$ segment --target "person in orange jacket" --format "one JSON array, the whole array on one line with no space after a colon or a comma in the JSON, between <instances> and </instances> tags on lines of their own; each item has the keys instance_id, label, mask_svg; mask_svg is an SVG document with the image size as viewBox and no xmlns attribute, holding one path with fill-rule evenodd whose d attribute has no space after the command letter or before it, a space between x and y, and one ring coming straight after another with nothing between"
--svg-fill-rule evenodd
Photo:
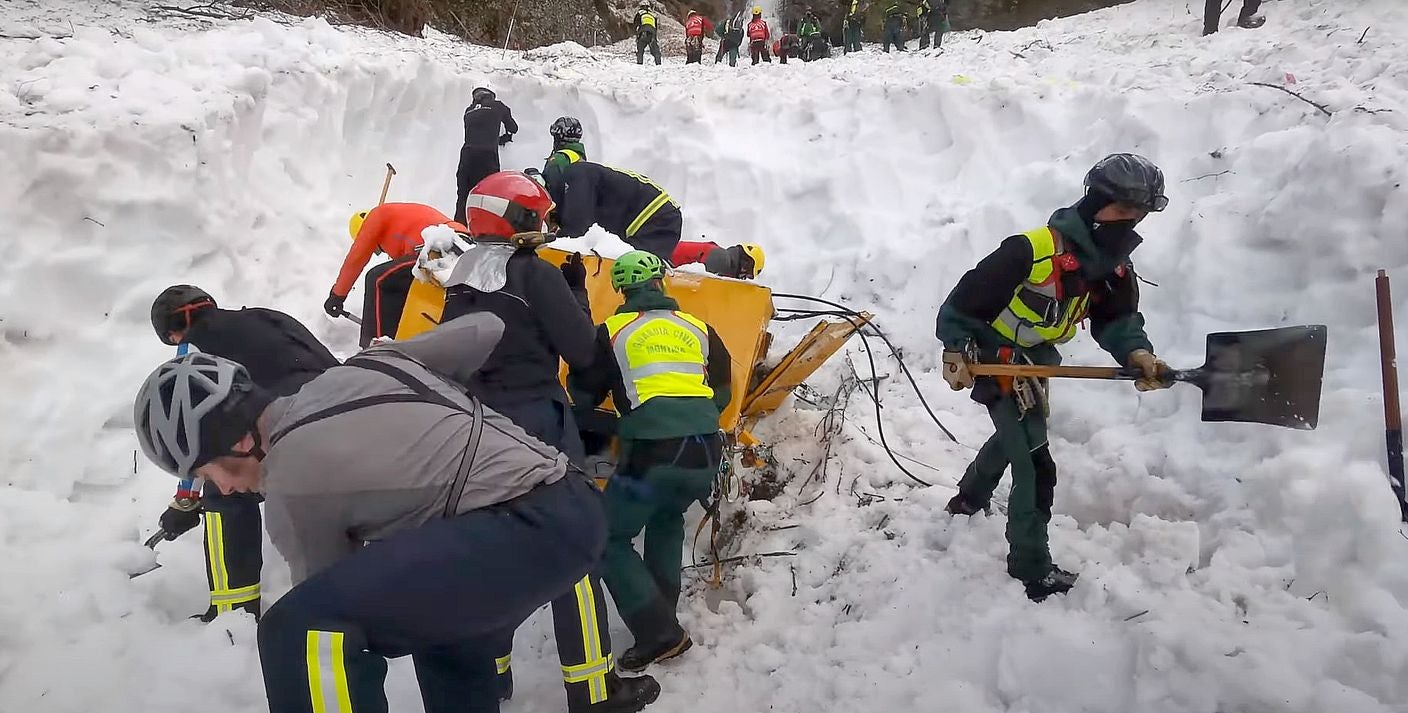
<instances>
[{"instance_id":1,"label":"person in orange jacket","mask_svg":"<svg viewBox=\"0 0 1408 713\"><path fill-rule=\"evenodd\" d=\"M758 64L760 60L771 64L771 58L768 51L768 41L771 37L770 28L762 16L762 10L759 5L752 8L752 18L747 27L747 36L750 41L750 55L753 65Z\"/></svg>"},{"instance_id":2,"label":"person in orange jacket","mask_svg":"<svg viewBox=\"0 0 1408 713\"><path fill-rule=\"evenodd\" d=\"M713 242L697 241L680 241L674 250L671 259L671 264L675 266L701 262L709 273L735 279L753 279L762 271L764 263L764 253L762 247L756 244L746 243L725 248Z\"/></svg>"},{"instance_id":3,"label":"person in orange jacket","mask_svg":"<svg viewBox=\"0 0 1408 713\"><path fill-rule=\"evenodd\" d=\"M374 266L368 271L364 284L364 305L360 345L365 348L375 337L394 335L413 278L411 269L415 263L417 250L423 245L422 230L433 225L447 225L456 230L467 231L464 227L431 206L413 203L385 203L370 210L357 213L349 220L349 231L353 242L323 308L333 318L345 314L344 304L355 282L374 254L386 254L391 260Z\"/></svg>"}]
</instances>

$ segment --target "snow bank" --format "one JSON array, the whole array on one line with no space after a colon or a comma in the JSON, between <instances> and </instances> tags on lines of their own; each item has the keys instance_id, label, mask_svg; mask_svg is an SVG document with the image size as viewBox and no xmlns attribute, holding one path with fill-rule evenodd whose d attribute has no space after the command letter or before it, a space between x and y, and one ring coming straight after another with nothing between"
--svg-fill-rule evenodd
<instances>
[{"instance_id":1,"label":"snow bank","mask_svg":"<svg viewBox=\"0 0 1408 713\"><path fill-rule=\"evenodd\" d=\"M170 484L134 455L129 399L143 375L170 351L152 338L146 314L153 294L174 281L204 285L225 305L270 305L293 313L342 354L355 348L355 332L321 315L320 304L344 254L346 216L374 201L387 161L399 170L389 197L451 207L460 111L474 85L495 87L525 128L504 153L505 167L538 165L550 146L545 127L561 113L581 117L593 157L650 174L685 204L687 237L762 242L770 252L765 283L875 311L961 446L946 443L898 377L883 384L888 440L936 487L912 490L878 447L869 404L856 395L823 483L795 480L775 502L747 505L754 527L736 549L798 553L732 569L725 590L691 598L688 618L700 647L660 674L667 693L652 710L1391 711L1408 701L1408 570L1382 468L1371 273L1379 266L1408 275L1407 86L1394 71L1408 60L1408 15L1393 1L1267 3L1268 26L1201 39L1185 4L1148 0L1017 32L955 35L944 52L857 56L786 68L640 67L620 57L559 44L526 58L435 37L415 42L308 21L193 24L114 22L141 16L139 3L115 3L100 16L82 4L21 3L6 11L30 39L4 40L0 105L0 207L11 271L0 285L0 390L12 396L0 439L0 566L0 711L185 710L192 694L165 661L201 661L203 705L236 712L261 708L252 622L235 617L209 628L183 620L203 607L198 537L161 546L162 570L132 581L123 574L151 557L137 544L170 495ZM1138 263L1149 280L1144 307L1158 351L1176 365L1199 364L1204 332L1324 322L1332 333L1321 429L1310 434L1245 425L1201 425L1193 389L1138 396L1119 384L1058 384L1052 450L1062 470L1052 537L1057 560L1084 573L1071 595L1036 607L1003 572L1002 515L955 521L940 512L968 458L990 429L982 410L939 380L932 317L949 286L1005 235L1032 227L1078 195L1082 171L1114 149L1152 156L1170 176L1171 209L1146 221ZM519 634L519 693L507 711L560 705L548 628L537 622ZM763 429L785 467L806 472L821 456L815 411L782 414ZM415 686L397 665L391 700L414 711ZM1088 338L1067 350L1070 362L1105 362ZM278 593L288 579L270 550L266 589ZM847 370L840 359L814 385L829 393ZM1289 80L1334 116L1275 89Z\"/></svg>"}]
</instances>

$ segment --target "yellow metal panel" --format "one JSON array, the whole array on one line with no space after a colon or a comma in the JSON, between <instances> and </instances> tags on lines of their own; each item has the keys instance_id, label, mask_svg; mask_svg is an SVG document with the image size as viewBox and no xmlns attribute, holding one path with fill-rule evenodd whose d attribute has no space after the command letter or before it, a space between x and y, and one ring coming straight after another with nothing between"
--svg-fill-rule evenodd
<instances>
[{"instance_id":1,"label":"yellow metal panel","mask_svg":"<svg viewBox=\"0 0 1408 713\"><path fill-rule=\"evenodd\" d=\"M860 313L862 317L840 322L824 321L818 324L765 376L754 390L748 394L742 407L742 416L749 424L779 408L791 392L808 378L828 359L862 326L873 318L869 313Z\"/></svg>"},{"instance_id":2,"label":"yellow metal panel","mask_svg":"<svg viewBox=\"0 0 1408 713\"><path fill-rule=\"evenodd\" d=\"M445 297L445 289L437 285L417 279L413 281L394 337L399 340L408 339L431 329L439 323L443 312Z\"/></svg>"}]
</instances>

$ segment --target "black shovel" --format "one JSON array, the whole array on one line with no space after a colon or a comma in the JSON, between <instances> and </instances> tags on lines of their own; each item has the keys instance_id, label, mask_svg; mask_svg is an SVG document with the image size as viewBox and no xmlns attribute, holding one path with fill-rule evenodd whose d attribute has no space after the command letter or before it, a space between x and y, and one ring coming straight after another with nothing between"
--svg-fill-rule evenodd
<instances>
[{"instance_id":1,"label":"black shovel","mask_svg":"<svg viewBox=\"0 0 1408 713\"><path fill-rule=\"evenodd\" d=\"M1168 380L1193 384L1203 390L1202 420L1206 422L1236 422L1259 423L1312 431L1317 425L1328 330L1323 324L1252 331L1211 333L1207 336L1206 361L1202 367L1188 370L1169 370ZM1141 377L1138 370L1132 368L985 364L972 364L969 371L976 376L1009 376L1133 380Z\"/></svg>"}]
</instances>

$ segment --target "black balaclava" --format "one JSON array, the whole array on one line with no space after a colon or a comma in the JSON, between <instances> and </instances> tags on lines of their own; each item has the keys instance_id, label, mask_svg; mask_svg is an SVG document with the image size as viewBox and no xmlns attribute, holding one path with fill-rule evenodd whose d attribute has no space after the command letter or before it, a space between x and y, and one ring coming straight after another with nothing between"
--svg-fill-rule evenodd
<instances>
[{"instance_id":1,"label":"black balaclava","mask_svg":"<svg viewBox=\"0 0 1408 713\"><path fill-rule=\"evenodd\" d=\"M1134 229L1140 221L1136 219L1102 222L1096 221L1096 214L1114 201L1104 194L1090 190L1075 206L1077 212L1090 231L1094 245L1101 254L1098 264L1082 265L1088 278L1102 277L1128 260L1131 253L1143 240Z\"/></svg>"}]
</instances>

